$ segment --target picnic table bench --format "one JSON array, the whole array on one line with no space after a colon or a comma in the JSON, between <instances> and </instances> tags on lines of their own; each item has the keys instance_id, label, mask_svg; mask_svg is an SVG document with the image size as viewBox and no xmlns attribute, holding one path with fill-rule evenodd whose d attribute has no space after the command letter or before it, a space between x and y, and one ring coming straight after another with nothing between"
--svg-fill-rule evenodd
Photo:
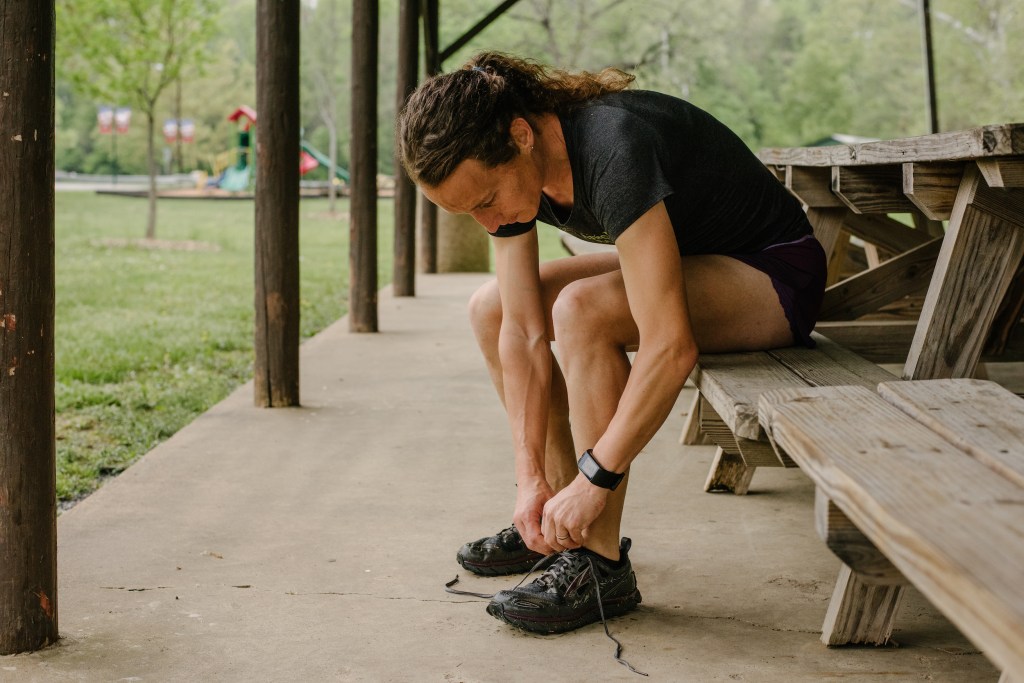
<instances>
[{"instance_id":1,"label":"picnic table bench","mask_svg":"<svg viewBox=\"0 0 1024 683\"><path fill-rule=\"evenodd\" d=\"M885 642L892 632L903 584L912 583L1003 671L1002 681L1024 681L1024 400L992 382L960 379L881 383L876 390L861 385L778 389L760 398L760 422L774 446L797 464L816 484L815 518L818 532L844 564L826 616L822 638L827 644L851 642Z\"/></svg>"},{"instance_id":2,"label":"picnic table bench","mask_svg":"<svg viewBox=\"0 0 1024 683\"><path fill-rule=\"evenodd\" d=\"M694 378L699 390L683 442L699 442L698 430L722 448L716 458L705 489L746 492L754 465L776 464L764 456L766 441L755 420L759 394L776 387L800 386L791 374L801 375L805 385L858 384L869 386L880 381L862 361L902 363L905 380L974 376L979 360L1019 360L1024 358L1024 326L1020 325L1024 304L1024 124L1007 124L905 139L823 147L762 150L759 157L805 206L811 226L829 258L829 281L817 331L860 357L828 351L832 371L809 376L794 366L802 362L820 363L822 359L796 349L748 355L701 356ZM878 311L920 292L926 294L916 318L871 319ZM850 236L856 236L865 247L868 268L841 280ZM914 216L916 227L906 225L890 216L901 212ZM844 372L862 375L862 381L845 381Z\"/></svg>"}]
</instances>

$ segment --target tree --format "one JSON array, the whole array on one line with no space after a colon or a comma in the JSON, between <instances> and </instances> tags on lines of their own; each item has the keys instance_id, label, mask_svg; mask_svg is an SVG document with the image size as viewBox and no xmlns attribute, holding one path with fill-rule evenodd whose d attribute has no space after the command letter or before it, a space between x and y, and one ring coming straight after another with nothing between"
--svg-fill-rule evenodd
<instances>
[{"instance_id":1,"label":"tree","mask_svg":"<svg viewBox=\"0 0 1024 683\"><path fill-rule=\"evenodd\" d=\"M328 154L330 166L328 170L329 194L329 212L333 215L336 211L337 188L335 184L334 171L338 164L339 133L341 128L340 111L346 111L341 100L345 89L342 83L347 67L348 52L342 50L343 28L351 24L349 6L347 1L342 8L340 0L319 0L318 2L305 4L302 9L304 74L311 82L312 99L316 111L328 134ZM345 55L345 62L340 58Z\"/></svg>"},{"instance_id":2,"label":"tree","mask_svg":"<svg viewBox=\"0 0 1024 683\"><path fill-rule=\"evenodd\" d=\"M156 170L155 145L157 104L162 94L180 75L183 69L191 65L199 65L208 41L216 29L217 2L213 0L60 0L57 6L59 44L62 48L62 71L77 87L93 96L112 103L131 105L145 116L147 127L147 164L149 179L149 206L145 238L154 239L156 230Z\"/></svg>"}]
</instances>

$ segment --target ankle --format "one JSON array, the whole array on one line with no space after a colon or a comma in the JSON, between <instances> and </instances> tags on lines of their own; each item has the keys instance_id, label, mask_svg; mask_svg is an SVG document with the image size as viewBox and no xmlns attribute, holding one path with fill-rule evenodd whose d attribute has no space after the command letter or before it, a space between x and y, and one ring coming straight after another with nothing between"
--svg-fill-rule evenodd
<instances>
[{"instance_id":1,"label":"ankle","mask_svg":"<svg viewBox=\"0 0 1024 683\"><path fill-rule=\"evenodd\" d=\"M618 544L604 544L593 541L589 541L584 545L583 549L596 556L610 563L615 564L619 563L622 559Z\"/></svg>"}]
</instances>

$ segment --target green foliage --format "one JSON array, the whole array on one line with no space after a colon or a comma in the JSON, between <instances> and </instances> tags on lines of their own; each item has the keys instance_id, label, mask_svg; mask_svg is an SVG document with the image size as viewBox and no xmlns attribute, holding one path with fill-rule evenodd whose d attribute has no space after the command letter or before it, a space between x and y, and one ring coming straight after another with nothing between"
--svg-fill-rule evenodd
<instances>
[{"instance_id":1,"label":"green foliage","mask_svg":"<svg viewBox=\"0 0 1024 683\"><path fill-rule=\"evenodd\" d=\"M682 96L711 111L739 133L751 147L803 144L839 131L881 138L926 133L925 95L918 0L857 0L839 3L822 0L576 0L522 0L446 62L445 69L455 69L478 49L497 49L523 54L566 68L598 69L612 65L636 72L639 86ZM1024 15L1017 0L932 0L940 122L944 130L1018 120L1024 107L1024 43ZM255 0L222 0L211 37L197 42L205 72L184 71L184 114L197 121L197 140L187 161L206 167L213 155L232 146L232 126L223 119L239 104L255 105ZM308 0L303 4L302 67L302 119L306 137L327 154L331 138L321 110L327 84L334 89L338 163L347 164L349 110L350 4L344 0ZM102 50L117 34L95 30L91 7L125 7L127 0L58 0L60 23L58 72L61 77L58 141L58 167L102 172L109 168L109 140L96 138L94 89L71 90L71 65L83 59L83 40L97 41ZM380 3L379 169L392 172L397 16L396 3ZM450 44L492 7L475 0L443 0L441 8L441 44ZM145 171L144 132L134 130L117 143L124 170ZM156 103L158 118L171 110L166 97ZM68 39L69 23L80 24L79 39ZM67 13L74 7L86 7L87 17ZM150 0L147 6L158 8L172 0ZM151 54L137 63L160 61Z\"/></svg>"}]
</instances>

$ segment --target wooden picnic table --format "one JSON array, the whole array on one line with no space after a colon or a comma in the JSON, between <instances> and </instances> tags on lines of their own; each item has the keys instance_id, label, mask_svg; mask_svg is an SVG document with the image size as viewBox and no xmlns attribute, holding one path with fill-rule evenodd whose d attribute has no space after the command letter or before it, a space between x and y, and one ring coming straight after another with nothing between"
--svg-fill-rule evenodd
<instances>
[{"instance_id":1,"label":"wooden picnic table","mask_svg":"<svg viewBox=\"0 0 1024 683\"><path fill-rule=\"evenodd\" d=\"M830 644L859 640L850 634L872 631L887 638L893 628L903 584L912 583L1003 671L1003 682L1024 680L1024 438L1024 401L993 382L965 379L884 382L874 390L860 385L780 389L761 395L761 421L776 447L795 460L817 486L816 523L820 536L844 563L825 621L822 638Z\"/></svg>"},{"instance_id":2,"label":"wooden picnic table","mask_svg":"<svg viewBox=\"0 0 1024 683\"><path fill-rule=\"evenodd\" d=\"M872 360L904 363L903 376L908 379L970 377L984 353L986 360L1019 360L1024 358L1024 336L1019 325L1024 304L1024 122L895 140L809 148L764 149L758 156L806 206L809 219L830 258L830 279L818 331ZM861 317L922 291L925 295L918 320L865 320ZM865 242L869 268L840 282L843 258L850 235ZM894 219L889 214L913 215L915 228Z\"/></svg>"}]
</instances>

